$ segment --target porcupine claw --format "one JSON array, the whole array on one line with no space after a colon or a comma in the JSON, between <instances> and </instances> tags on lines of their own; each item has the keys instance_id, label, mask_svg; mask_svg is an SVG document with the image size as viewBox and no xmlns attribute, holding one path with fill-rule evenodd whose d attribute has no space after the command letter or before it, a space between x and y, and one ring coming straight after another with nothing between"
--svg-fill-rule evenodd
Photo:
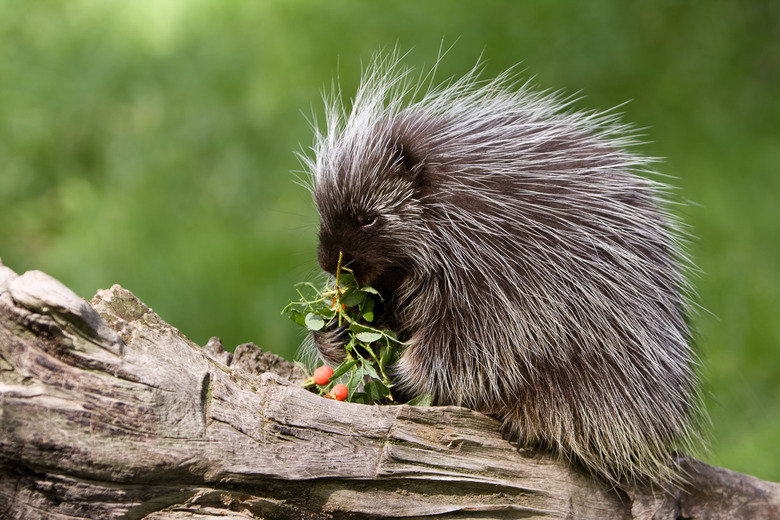
<instances>
[{"instance_id":1,"label":"porcupine claw","mask_svg":"<svg viewBox=\"0 0 780 520\"><path fill-rule=\"evenodd\" d=\"M333 329L324 331L315 331L312 333L314 344L321 358L330 365L337 366L343 362L346 356L346 352L344 340L344 336L348 328L346 323Z\"/></svg>"}]
</instances>

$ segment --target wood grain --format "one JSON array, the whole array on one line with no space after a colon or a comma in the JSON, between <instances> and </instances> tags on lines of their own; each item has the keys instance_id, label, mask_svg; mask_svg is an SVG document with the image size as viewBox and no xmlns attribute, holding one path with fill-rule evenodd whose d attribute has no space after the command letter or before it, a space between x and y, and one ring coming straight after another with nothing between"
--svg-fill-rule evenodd
<instances>
[{"instance_id":1,"label":"wood grain","mask_svg":"<svg viewBox=\"0 0 780 520\"><path fill-rule=\"evenodd\" d=\"M227 354L216 338L200 348L119 285L98 292L91 302L84 301L58 281L36 270L19 276L0 265L0 519L188 519L475 518L574 518L579 519L780 518L780 485L685 458L681 461L691 477L688 487L674 490L614 489L543 453L517 450L501 437L498 422L474 411L455 407L369 406L325 400L299 387L304 375L290 363L248 343Z\"/></svg>"}]
</instances>

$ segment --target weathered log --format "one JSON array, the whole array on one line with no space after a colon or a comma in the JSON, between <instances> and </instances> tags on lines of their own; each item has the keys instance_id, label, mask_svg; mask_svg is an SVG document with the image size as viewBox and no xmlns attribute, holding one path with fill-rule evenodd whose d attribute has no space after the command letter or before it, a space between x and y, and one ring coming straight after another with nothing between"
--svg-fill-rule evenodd
<instances>
[{"instance_id":1,"label":"weathered log","mask_svg":"<svg viewBox=\"0 0 780 520\"><path fill-rule=\"evenodd\" d=\"M239 346L234 354L226 353L215 339L202 349L166 323L128 291L118 286L98 292L90 304L44 273L32 271L20 276L0 265L0 519L63 518L193 519L222 518L314 519L339 518L580 518L585 519L780 518L780 485L685 458L682 463L691 477L684 490L614 489L545 454L516 449L501 437L498 422L474 411L453 407L369 406L325 400L299 387L303 375L291 364L252 345Z\"/></svg>"}]
</instances>

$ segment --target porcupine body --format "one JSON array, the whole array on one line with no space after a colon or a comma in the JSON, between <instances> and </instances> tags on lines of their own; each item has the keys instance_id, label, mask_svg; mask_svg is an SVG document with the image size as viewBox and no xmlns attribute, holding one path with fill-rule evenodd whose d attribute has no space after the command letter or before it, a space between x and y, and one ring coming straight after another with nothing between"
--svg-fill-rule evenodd
<instances>
[{"instance_id":1,"label":"porcupine body","mask_svg":"<svg viewBox=\"0 0 780 520\"><path fill-rule=\"evenodd\" d=\"M572 111L560 96L534 92L525 85L514 87L511 73L489 82L479 80L477 68L459 80L425 90L409 80L409 72L393 58L374 58L348 111L336 93L328 100L326 129L317 132L313 159L308 159L320 221L318 260L323 270L334 273L340 251L360 283L375 286L385 298L377 323L396 332L407 343L395 371L399 386L407 395L431 394L435 404L456 404L497 416L522 445L544 448L574 461L611 482L673 482L677 476L671 449L695 441L698 395L688 318L690 289L680 226L667 210L667 187L645 176L650 160L626 149L633 141L614 115ZM332 364L344 358L343 342L337 329L313 337L320 355Z\"/></svg>"}]
</instances>

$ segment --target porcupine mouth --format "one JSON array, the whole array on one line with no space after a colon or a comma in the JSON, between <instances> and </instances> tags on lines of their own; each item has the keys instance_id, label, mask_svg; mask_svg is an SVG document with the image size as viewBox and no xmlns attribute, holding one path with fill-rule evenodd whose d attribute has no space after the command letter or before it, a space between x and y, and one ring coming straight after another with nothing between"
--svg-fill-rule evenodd
<instances>
[{"instance_id":1,"label":"porcupine mouth","mask_svg":"<svg viewBox=\"0 0 780 520\"><path fill-rule=\"evenodd\" d=\"M370 286L376 289L382 297L389 296L401 285L406 275L406 268L401 264L392 264L385 262L362 261L348 253L342 253L341 267L350 270L354 276L357 283L361 286ZM325 271L335 276L339 268L337 262L331 262L323 255L320 265Z\"/></svg>"},{"instance_id":2,"label":"porcupine mouth","mask_svg":"<svg viewBox=\"0 0 780 520\"><path fill-rule=\"evenodd\" d=\"M340 269L351 272L360 285L368 285L382 273L375 269L370 263L361 261L350 253L342 250L335 254L320 251L319 262L321 268L335 277Z\"/></svg>"},{"instance_id":3,"label":"porcupine mouth","mask_svg":"<svg viewBox=\"0 0 780 520\"><path fill-rule=\"evenodd\" d=\"M374 276L362 279L356 276L358 283L362 286L370 286L377 290L383 298L391 298L397 290L403 283L407 276L407 271L401 266L391 266L388 268L374 273Z\"/></svg>"},{"instance_id":4,"label":"porcupine mouth","mask_svg":"<svg viewBox=\"0 0 780 520\"><path fill-rule=\"evenodd\" d=\"M355 262L349 262L344 264L345 267L351 270L357 282L360 286L374 286L374 283L381 278L382 274L381 272L371 268L367 268L359 263Z\"/></svg>"},{"instance_id":5,"label":"porcupine mouth","mask_svg":"<svg viewBox=\"0 0 780 520\"><path fill-rule=\"evenodd\" d=\"M384 272L371 266L365 266L358 262L352 261L342 264L342 266L350 270L354 276L357 283L360 287L371 286L381 292L382 288L387 288L389 284L385 283L384 277ZM335 271L331 274L336 275Z\"/></svg>"}]
</instances>

